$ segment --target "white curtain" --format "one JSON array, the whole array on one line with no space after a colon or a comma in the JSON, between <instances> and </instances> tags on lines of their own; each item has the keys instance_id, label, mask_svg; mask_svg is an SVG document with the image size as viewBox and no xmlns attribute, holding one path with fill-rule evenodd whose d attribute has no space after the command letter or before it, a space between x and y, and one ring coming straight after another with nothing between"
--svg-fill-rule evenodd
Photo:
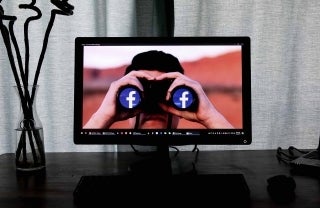
<instances>
[{"instance_id":1,"label":"white curtain","mask_svg":"<svg viewBox=\"0 0 320 208\"><path fill-rule=\"evenodd\" d=\"M250 36L252 48L252 99L253 141L250 146L200 146L200 149L274 149L279 146L286 147L291 145L301 148L313 148L317 147L320 130L320 29L320 2L316 0L303 1L297 0L289 1L258 1L236 0L232 1L218 0L175 0L174 5L174 36ZM74 38L80 36L150 36L163 35L164 27L160 24L164 17L159 9L159 1L145 0L130 1L126 0L110 0L82 1L68 0L75 6L74 15L70 16L57 15L51 34L39 81L40 86L37 101L38 112L44 127L46 152L77 151L117 151L119 147L110 145L73 145L73 101L74 79ZM0 154L15 151L15 134L14 129L17 120L18 104L18 98L13 89L14 81L3 42L1 36L0 41ZM36 5L42 10L43 18L30 23L30 70L35 69L52 6L49 1L37 1ZM20 0L16 1L2 0L1 4L6 14L14 14L22 18L15 23L15 33L19 41L23 43L23 18L35 14L18 8L18 4L31 2Z\"/></svg>"},{"instance_id":2,"label":"white curtain","mask_svg":"<svg viewBox=\"0 0 320 208\"><path fill-rule=\"evenodd\" d=\"M217 0L205 1L192 0L188 1L178 0L175 4L175 36L250 36L252 47L252 108L253 142L249 148L256 149L274 149L280 146L285 148L291 145L301 148L316 148L318 144L320 131L320 20L320 2L316 0L304 1L297 0L289 1L248 1L244 0L230 1Z\"/></svg>"}]
</instances>

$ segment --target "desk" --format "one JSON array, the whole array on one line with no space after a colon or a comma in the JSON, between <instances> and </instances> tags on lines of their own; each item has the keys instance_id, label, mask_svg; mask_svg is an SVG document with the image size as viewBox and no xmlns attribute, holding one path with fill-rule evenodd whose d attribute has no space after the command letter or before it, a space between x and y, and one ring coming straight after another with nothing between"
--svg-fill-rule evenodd
<instances>
[{"instance_id":1,"label":"desk","mask_svg":"<svg viewBox=\"0 0 320 208\"><path fill-rule=\"evenodd\" d=\"M16 174L13 154L5 154L0 156L0 207L6 208L17 207L57 207L61 208L68 207L76 207L73 202L73 191L82 175L123 174L127 172L128 165L141 158L132 152L124 153L46 153L47 166L45 174L38 176L21 176ZM244 175L251 192L251 207L319 207L320 203L320 187L319 178L310 176L294 175L290 174L290 167L283 163L279 163L275 156L275 150L244 150L239 151L200 151L198 157L196 168L199 174L216 173L240 173ZM267 179L272 176L281 174L292 175L297 184L295 201L286 206L280 205L271 200L266 189L267 185ZM191 152L180 152L177 157L172 156L172 161L173 171L188 171L191 163L195 158L195 153Z\"/></svg>"}]
</instances>

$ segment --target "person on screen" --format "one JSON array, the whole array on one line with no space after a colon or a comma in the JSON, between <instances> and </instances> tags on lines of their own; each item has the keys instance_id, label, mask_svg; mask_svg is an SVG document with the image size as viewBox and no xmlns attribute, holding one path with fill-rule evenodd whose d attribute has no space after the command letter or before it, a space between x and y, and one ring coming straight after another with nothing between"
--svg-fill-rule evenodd
<instances>
[{"instance_id":1,"label":"person on screen","mask_svg":"<svg viewBox=\"0 0 320 208\"><path fill-rule=\"evenodd\" d=\"M87 129L98 129L109 128L113 123L117 121L129 119L130 128L147 129L173 129L177 128L180 117L190 121L197 122L209 129L213 129L217 128L228 129L233 127L217 109L213 105L208 98L199 83L184 75L184 71L177 58L170 54L153 50L137 54L132 60L132 63L126 68L125 75L121 78L111 83L110 87L97 111L93 114L89 120L83 127ZM120 88L128 85L135 86L141 91L144 91L141 79L149 81L159 81L168 79L173 80L166 93L165 99L169 100L173 89L178 86L188 86L195 92L198 99L197 107L194 111L183 110L179 110L164 102L157 105L148 106L149 110L139 109L131 112L119 110L117 99L117 95Z\"/></svg>"}]
</instances>

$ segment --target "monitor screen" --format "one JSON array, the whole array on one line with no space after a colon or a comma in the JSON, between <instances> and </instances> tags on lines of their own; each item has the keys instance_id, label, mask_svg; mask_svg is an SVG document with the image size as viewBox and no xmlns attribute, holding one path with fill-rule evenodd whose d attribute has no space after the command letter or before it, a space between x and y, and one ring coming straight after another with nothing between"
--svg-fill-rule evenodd
<instances>
[{"instance_id":1,"label":"monitor screen","mask_svg":"<svg viewBox=\"0 0 320 208\"><path fill-rule=\"evenodd\" d=\"M156 37L78 37L75 41L74 135L74 144L128 144L151 145L224 144L241 144L246 145L251 143L251 96L250 37L172 37L168 38Z\"/></svg>"}]
</instances>

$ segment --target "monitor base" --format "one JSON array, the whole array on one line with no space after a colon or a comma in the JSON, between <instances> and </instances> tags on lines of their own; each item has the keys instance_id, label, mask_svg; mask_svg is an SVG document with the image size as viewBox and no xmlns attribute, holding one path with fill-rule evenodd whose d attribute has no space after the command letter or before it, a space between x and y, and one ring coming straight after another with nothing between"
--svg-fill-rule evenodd
<instances>
[{"instance_id":1,"label":"monitor base","mask_svg":"<svg viewBox=\"0 0 320 208\"><path fill-rule=\"evenodd\" d=\"M205 175L173 175L169 176L141 175L128 175L106 176L82 176L74 192L74 203L82 205L91 205L96 203L100 205L108 205L112 204L119 205L139 205L143 204L151 206L148 202L159 205L195 205L222 204L225 206L247 207L250 202L250 192L243 174L207 174Z\"/></svg>"}]
</instances>

